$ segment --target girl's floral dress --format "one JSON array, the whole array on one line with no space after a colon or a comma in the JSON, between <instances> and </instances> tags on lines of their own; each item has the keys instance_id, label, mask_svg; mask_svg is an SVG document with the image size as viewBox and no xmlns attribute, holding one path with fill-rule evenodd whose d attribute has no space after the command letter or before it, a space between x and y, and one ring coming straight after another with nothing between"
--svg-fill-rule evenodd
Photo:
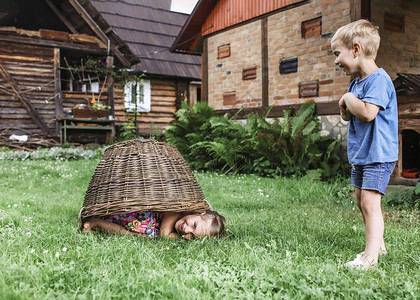
<instances>
[{"instance_id":1,"label":"girl's floral dress","mask_svg":"<svg viewBox=\"0 0 420 300\"><path fill-rule=\"evenodd\" d=\"M130 231L135 232L142 236L152 238L159 236L159 230L161 222L163 218L164 213L160 212L136 212L120 215L112 215L104 218L104 220L114 223L119 225Z\"/></svg>"}]
</instances>

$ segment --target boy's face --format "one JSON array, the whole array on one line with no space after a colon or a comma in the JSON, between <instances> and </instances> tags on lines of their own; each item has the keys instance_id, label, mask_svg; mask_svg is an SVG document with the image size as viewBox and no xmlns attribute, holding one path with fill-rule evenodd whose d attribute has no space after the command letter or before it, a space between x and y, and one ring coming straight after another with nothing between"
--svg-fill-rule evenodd
<instances>
[{"instance_id":1,"label":"boy's face","mask_svg":"<svg viewBox=\"0 0 420 300\"><path fill-rule=\"evenodd\" d=\"M342 42L337 40L338 41L334 41L331 45L331 49L336 58L335 60L335 64L342 68L346 75L349 75L354 74L358 72L357 66L357 62L356 58L352 49L348 49Z\"/></svg>"},{"instance_id":2,"label":"boy's face","mask_svg":"<svg viewBox=\"0 0 420 300\"><path fill-rule=\"evenodd\" d=\"M190 214L192 215L187 215L178 220L175 224L175 228L181 235L192 234L198 237L208 236L210 232L211 219L203 217L203 214Z\"/></svg>"}]
</instances>

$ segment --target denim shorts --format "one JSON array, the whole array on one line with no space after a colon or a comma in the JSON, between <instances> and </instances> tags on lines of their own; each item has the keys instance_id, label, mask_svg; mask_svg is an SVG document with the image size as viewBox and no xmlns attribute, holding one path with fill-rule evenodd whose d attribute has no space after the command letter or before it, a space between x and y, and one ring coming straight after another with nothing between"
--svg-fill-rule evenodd
<instances>
[{"instance_id":1,"label":"denim shorts","mask_svg":"<svg viewBox=\"0 0 420 300\"><path fill-rule=\"evenodd\" d=\"M351 185L361 189L372 190L380 192L381 194L385 194L385 191L387 187L392 173L395 166L396 162L387 162L383 163L377 163L366 165L352 165L350 184Z\"/></svg>"}]
</instances>

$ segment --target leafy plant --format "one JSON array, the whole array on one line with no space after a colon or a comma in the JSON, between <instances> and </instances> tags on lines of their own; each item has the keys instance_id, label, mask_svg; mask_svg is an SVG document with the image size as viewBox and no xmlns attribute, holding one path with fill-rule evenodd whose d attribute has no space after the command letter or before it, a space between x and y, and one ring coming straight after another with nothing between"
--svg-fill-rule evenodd
<instances>
[{"instance_id":1,"label":"leafy plant","mask_svg":"<svg viewBox=\"0 0 420 300\"><path fill-rule=\"evenodd\" d=\"M192 108L184 104L183 109L177 113L178 120L172 122L166 133L167 141L175 145L194 169L213 170L228 172L254 173L269 176L282 175L286 176L303 175L310 169L317 169L324 179L337 175L342 169L342 163L338 156L339 143L331 137L320 135L320 122L315 113L315 103L304 103L297 113L293 114L291 110L285 111L283 120L275 120L269 123L266 118L270 110L270 107L262 117L255 114L246 115L246 122L244 126L236 120L236 116L216 116L212 109L205 103L197 103Z\"/></svg>"}]
</instances>

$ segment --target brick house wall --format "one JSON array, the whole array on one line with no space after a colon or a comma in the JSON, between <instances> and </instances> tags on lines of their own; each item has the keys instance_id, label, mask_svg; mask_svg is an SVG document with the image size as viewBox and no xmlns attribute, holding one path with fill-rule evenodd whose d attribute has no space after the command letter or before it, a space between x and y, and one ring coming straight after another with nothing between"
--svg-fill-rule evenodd
<instances>
[{"instance_id":1,"label":"brick house wall","mask_svg":"<svg viewBox=\"0 0 420 300\"><path fill-rule=\"evenodd\" d=\"M350 22L350 2L346 0L316 0L309 3L268 17L269 97L269 105L275 105L294 104L306 101L326 102L339 99L349 85L349 77L334 65L334 57L330 50L330 39L338 26ZM304 21L320 18L322 23L321 28L321 34L306 38L302 36L301 26ZM319 97L299 98L299 83L319 80ZM297 72L288 74L279 74L279 64L282 59L298 58L298 65Z\"/></svg>"},{"instance_id":2,"label":"brick house wall","mask_svg":"<svg viewBox=\"0 0 420 300\"><path fill-rule=\"evenodd\" d=\"M269 105L280 105L301 103L305 101L325 101L338 100L349 85L349 79L341 70L336 68L334 64L334 58L330 50L329 40L333 32L341 25L350 22L350 0L315 0L307 4L278 12L267 17L268 60L269 76ZM262 60L261 42L261 28L262 20L258 19L208 37L208 103L217 110L244 107L261 107L262 80L261 71ZM320 17L322 21L321 34L313 37L303 38L301 31L302 22ZM312 81L319 81L319 97L299 98L299 84ZM288 74L279 74L279 64L282 59L297 58L298 58L298 67L297 72ZM256 79L242 80L243 68L256 67ZM230 45L230 57L218 58L218 48L224 45ZM226 94L235 94L236 100L226 100Z\"/></svg>"},{"instance_id":3,"label":"brick house wall","mask_svg":"<svg viewBox=\"0 0 420 300\"><path fill-rule=\"evenodd\" d=\"M238 108L243 106L250 107L256 107L261 106L261 38L261 21L256 21L251 23L220 33L208 39L208 70L209 75L208 84L208 97L210 106L216 109L223 109ZM249 68L256 67L256 79L246 80L242 80L242 72L244 68ZM230 56L222 58L218 58L218 54L219 46L230 45ZM235 93L236 101L226 100L226 95L231 95Z\"/></svg>"},{"instance_id":4,"label":"brick house wall","mask_svg":"<svg viewBox=\"0 0 420 300\"><path fill-rule=\"evenodd\" d=\"M379 26L381 37L381 45L378 52L377 59L377 64L385 69L393 80L397 77L396 73L409 73L420 74L420 24L419 20L420 12L420 5L419 1L376 0L372 0L372 13L371 17L372 21ZM385 14L388 14L388 18L395 18L402 17L404 21L404 32L398 32L396 28L390 28L385 25Z\"/></svg>"}]
</instances>

